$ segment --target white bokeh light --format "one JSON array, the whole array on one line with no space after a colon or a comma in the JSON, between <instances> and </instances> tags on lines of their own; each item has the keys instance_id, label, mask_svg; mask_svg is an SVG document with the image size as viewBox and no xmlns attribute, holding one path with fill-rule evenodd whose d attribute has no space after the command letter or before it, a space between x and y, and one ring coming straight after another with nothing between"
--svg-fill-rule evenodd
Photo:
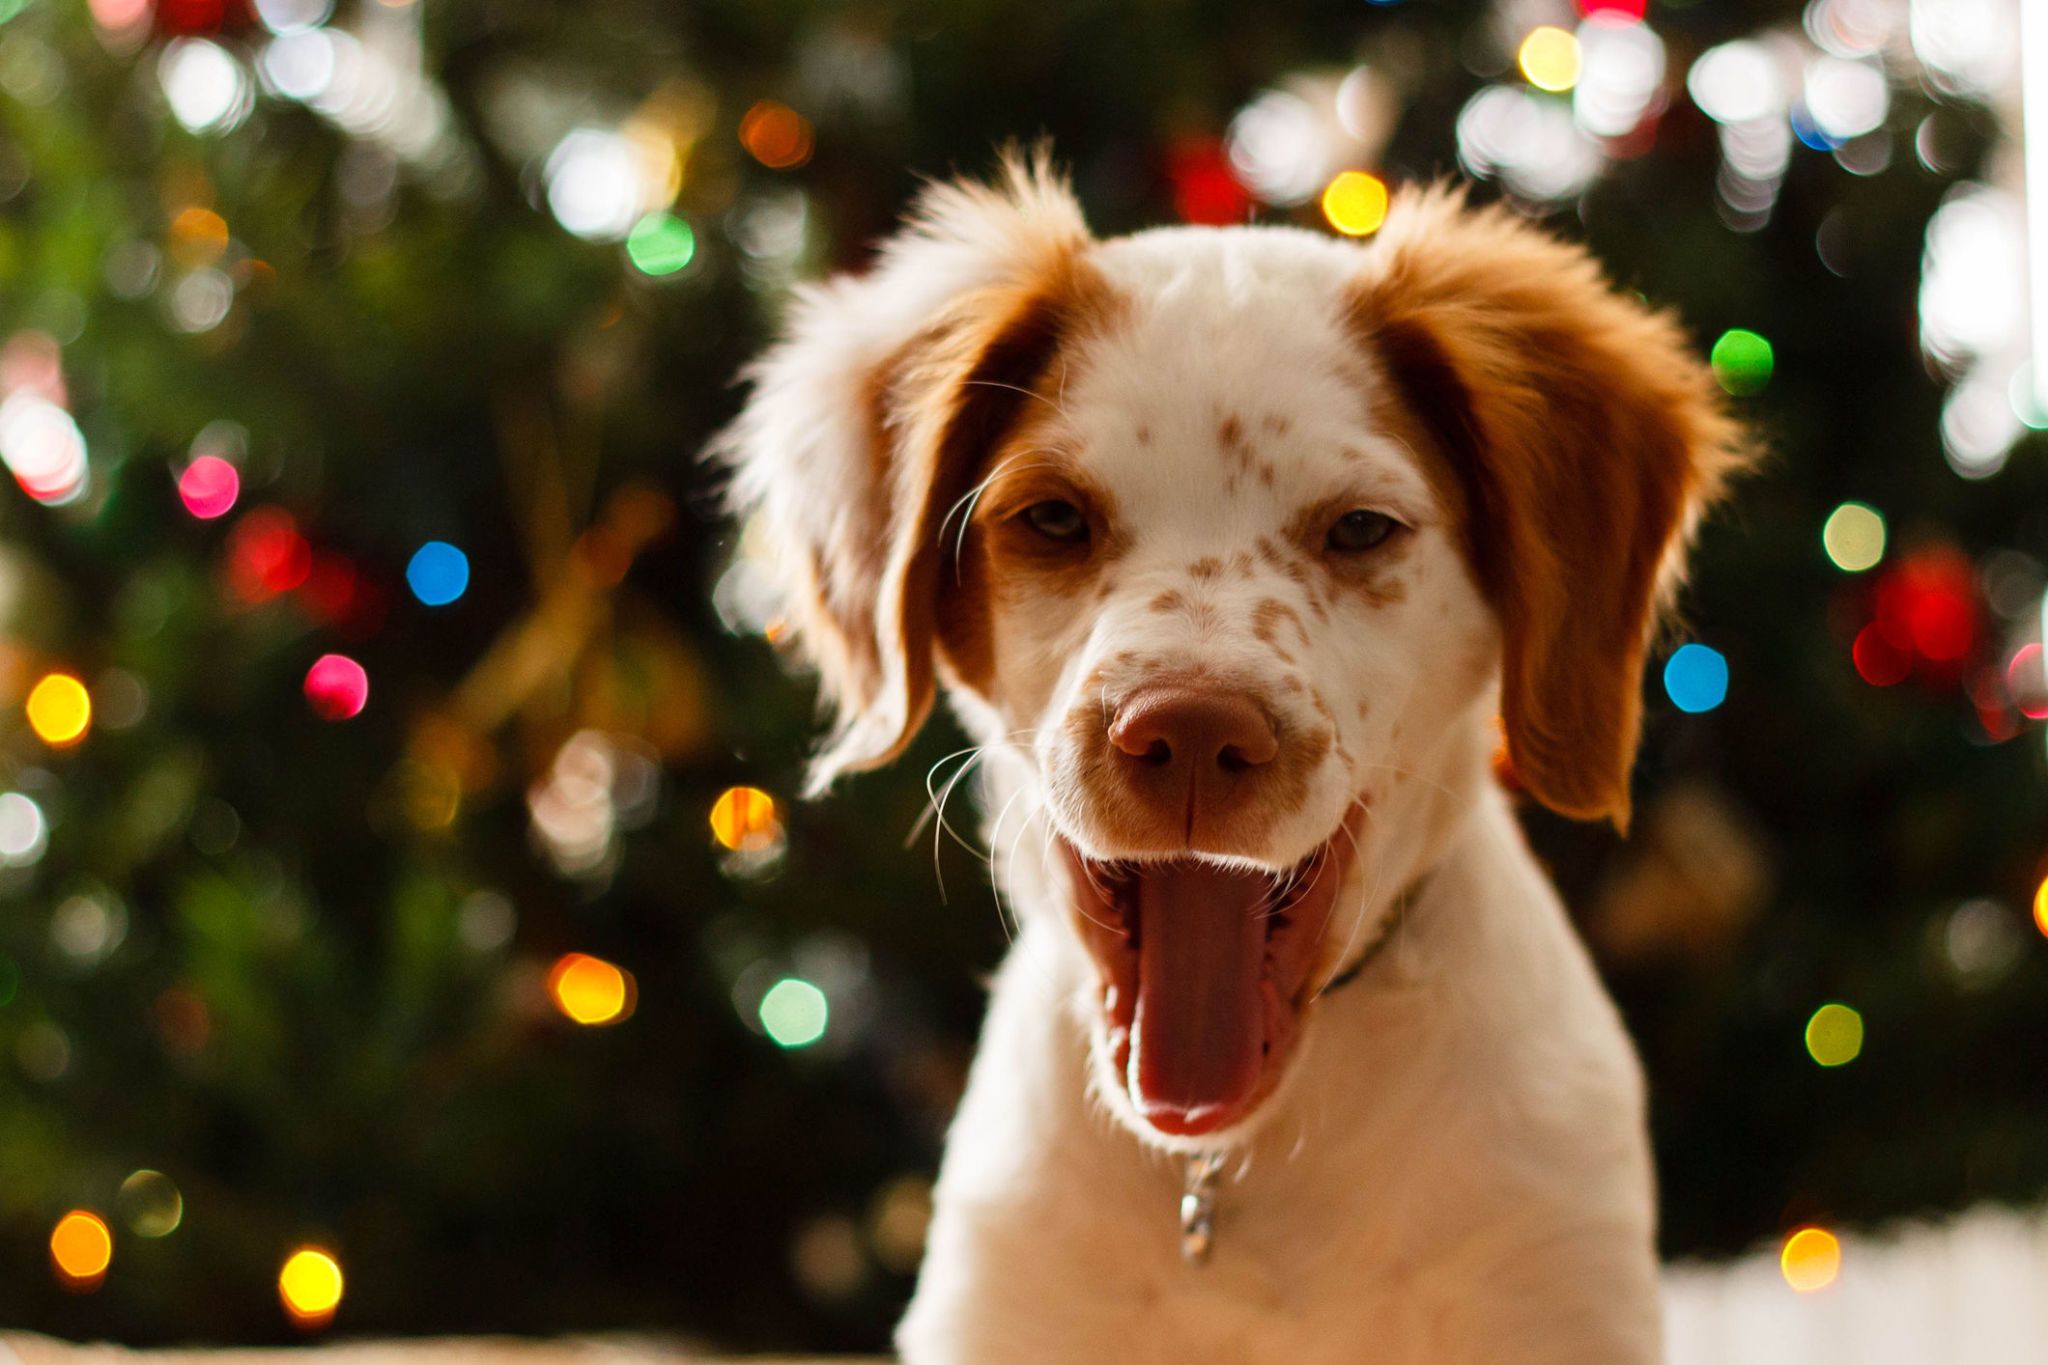
<instances>
[{"instance_id":1,"label":"white bokeh light","mask_svg":"<svg viewBox=\"0 0 2048 1365\"><path fill-rule=\"evenodd\" d=\"M585 127L568 133L549 155L544 168L548 205L559 223L571 233L593 240L621 240L648 206L648 196L641 172L641 158L631 142L620 133Z\"/></svg>"},{"instance_id":2,"label":"white bokeh light","mask_svg":"<svg viewBox=\"0 0 2048 1365\"><path fill-rule=\"evenodd\" d=\"M25 866L38 862L47 848L48 826L41 808L29 797L18 792L0 793L0 868Z\"/></svg>"},{"instance_id":3,"label":"white bokeh light","mask_svg":"<svg viewBox=\"0 0 2048 1365\"><path fill-rule=\"evenodd\" d=\"M1231 122L1226 141L1230 162L1239 179L1263 201L1279 205L1301 204L1316 194L1327 180L1332 159L1328 123L1304 98L1288 91L1268 91L1244 107Z\"/></svg>"},{"instance_id":4,"label":"white bokeh light","mask_svg":"<svg viewBox=\"0 0 2048 1365\"><path fill-rule=\"evenodd\" d=\"M1581 58L1581 73L1573 91L1574 115L1581 128L1599 137L1624 137L1636 129L1660 95L1666 67L1665 45L1648 25L1607 12L1592 16L1579 25L1577 33Z\"/></svg>"},{"instance_id":5,"label":"white bokeh light","mask_svg":"<svg viewBox=\"0 0 2048 1365\"><path fill-rule=\"evenodd\" d=\"M1687 90L1698 107L1711 118L1724 124L1739 124L1783 115L1790 100L1777 58L1762 42L1738 39L1709 49L1694 62L1687 75Z\"/></svg>"},{"instance_id":6,"label":"white bokeh light","mask_svg":"<svg viewBox=\"0 0 2048 1365\"><path fill-rule=\"evenodd\" d=\"M2022 334L2024 297L2016 284L2024 278L2023 212L2013 196L1984 186L1972 186L1954 193L1928 220L1919 302L1922 346L1932 358L1952 369L1973 357L1993 354L2017 342Z\"/></svg>"},{"instance_id":7,"label":"white bokeh light","mask_svg":"<svg viewBox=\"0 0 2048 1365\"><path fill-rule=\"evenodd\" d=\"M34 392L19 389L0 403L0 457L27 493L38 502L52 506L67 504L81 498L87 490L89 469L85 441L73 418L63 407Z\"/></svg>"},{"instance_id":8,"label":"white bokeh light","mask_svg":"<svg viewBox=\"0 0 2048 1365\"><path fill-rule=\"evenodd\" d=\"M1477 92L1461 111L1456 126L1460 163L1474 176L1498 178L1508 189L1526 199L1557 202L1575 195L1592 183L1606 163L1601 150L1575 123L1570 106L1516 86L1494 85Z\"/></svg>"},{"instance_id":9,"label":"white bokeh light","mask_svg":"<svg viewBox=\"0 0 2048 1365\"><path fill-rule=\"evenodd\" d=\"M196 134L226 132L242 122L254 104L248 76L236 58L223 47L203 39L177 39L165 47L158 64L159 80L173 115L187 130Z\"/></svg>"},{"instance_id":10,"label":"white bokeh light","mask_svg":"<svg viewBox=\"0 0 2048 1365\"><path fill-rule=\"evenodd\" d=\"M317 28L284 33L266 45L259 61L259 72L267 89L281 96L300 101L310 101L324 94L334 79L337 64L335 36Z\"/></svg>"},{"instance_id":11,"label":"white bokeh light","mask_svg":"<svg viewBox=\"0 0 2048 1365\"><path fill-rule=\"evenodd\" d=\"M1803 95L1806 111L1819 131L1838 143L1860 136L1882 126L1890 106L1890 90L1882 68L1874 63L1821 54L1806 64Z\"/></svg>"}]
</instances>

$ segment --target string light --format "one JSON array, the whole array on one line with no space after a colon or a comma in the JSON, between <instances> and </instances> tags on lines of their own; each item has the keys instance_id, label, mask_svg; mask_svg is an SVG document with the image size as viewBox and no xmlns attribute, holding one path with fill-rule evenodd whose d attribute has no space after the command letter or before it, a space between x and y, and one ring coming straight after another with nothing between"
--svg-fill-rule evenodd
<instances>
[{"instance_id":1,"label":"string light","mask_svg":"<svg viewBox=\"0 0 2048 1365\"><path fill-rule=\"evenodd\" d=\"M1830 1002L1819 1007L1810 1018L1805 1028L1805 1044L1810 1056L1820 1066L1831 1069L1848 1064L1860 1055L1864 1039L1863 1017L1854 1009L1844 1004Z\"/></svg>"},{"instance_id":2,"label":"string light","mask_svg":"<svg viewBox=\"0 0 2048 1365\"><path fill-rule=\"evenodd\" d=\"M226 459L212 455L202 455L192 461L178 478L178 491L182 504L191 515L200 520L214 520L224 515L234 507L240 491L239 472Z\"/></svg>"},{"instance_id":3,"label":"string light","mask_svg":"<svg viewBox=\"0 0 2048 1365\"><path fill-rule=\"evenodd\" d=\"M107 1224L98 1214L80 1209L68 1212L57 1222L49 1238L49 1253L60 1283L69 1289L82 1292L96 1289L103 1281L113 1256L113 1239Z\"/></svg>"},{"instance_id":4,"label":"string light","mask_svg":"<svg viewBox=\"0 0 2048 1365\"><path fill-rule=\"evenodd\" d=\"M66 674L48 674L36 684L27 697L26 712L30 727L43 742L53 747L67 747L82 740L90 725L92 708L88 691L78 679Z\"/></svg>"},{"instance_id":5,"label":"string light","mask_svg":"<svg viewBox=\"0 0 2048 1365\"><path fill-rule=\"evenodd\" d=\"M1842 1256L1839 1241L1833 1234L1819 1227L1805 1226L1794 1231L1785 1239L1780 1258L1781 1272L1787 1284L1797 1292L1811 1293L1827 1287L1838 1278Z\"/></svg>"},{"instance_id":6,"label":"string light","mask_svg":"<svg viewBox=\"0 0 2048 1365\"><path fill-rule=\"evenodd\" d=\"M1680 710L1690 713L1702 713L1719 707L1726 698L1729 681L1729 671L1726 659L1720 652L1704 644L1688 643L1674 652L1667 661L1663 676L1667 695Z\"/></svg>"},{"instance_id":7,"label":"string light","mask_svg":"<svg viewBox=\"0 0 2048 1365\"><path fill-rule=\"evenodd\" d=\"M1710 354L1710 365L1717 381L1726 392L1736 396L1748 396L1760 392L1768 385L1774 371L1774 351L1767 339L1752 331L1736 328L1725 331L1716 342Z\"/></svg>"},{"instance_id":8,"label":"string light","mask_svg":"<svg viewBox=\"0 0 2048 1365\"><path fill-rule=\"evenodd\" d=\"M657 211L641 217L628 234L625 245L629 260L642 273L655 277L671 275L687 267L695 256L695 234L689 224L670 213Z\"/></svg>"},{"instance_id":9,"label":"string light","mask_svg":"<svg viewBox=\"0 0 2048 1365\"><path fill-rule=\"evenodd\" d=\"M462 597L470 583L470 565L467 555L459 548L445 541L431 540L421 545L409 560L405 573L408 587L422 604L433 607L448 605Z\"/></svg>"},{"instance_id":10,"label":"string light","mask_svg":"<svg viewBox=\"0 0 2048 1365\"><path fill-rule=\"evenodd\" d=\"M817 1042L825 1033L829 1017L829 1002L821 989L809 982L793 976L778 981L764 995L759 1006L759 1018L763 1029L774 1042L787 1049L803 1048Z\"/></svg>"},{"instance_id":11,"label":"string light","mask_svg":"<svg viewBox=\"0 0 2048 1365\"><path fill-rule=\"evenodd\" d=\"M548 993L559 1011L574 1022L587 1026L617 1023L630 1015L634 1003L631 976L613 964L583 953L570 952L557 959L547 977Z\"/></svg>"},{"instance_id":12,"label":"string light","mask_svg":"<svg viewBox=\"0 0 2048 1365\"><path fill-rule=\"evenodd\" d=\"M774 798L758 788L741 786L728 789L716 799L710 815L710 825L717 842L728 850L751 851L768 848L780 838L781 826Z\"/></svg>"},{"instance_id":13,"label":"string light","mask_svg":"<svg viewBox=\"0 0 2048 1365\"><path fill-rule=\"evenodd\" d=\"M1851 501L1839 505L1825 521L1822 532L1823 547L1830 561L1843 572L1860 573L1875 566L1883 559L1887 537L1886 523L1882 515L1867 504Z\"/></svg>"},{"instance_id":14,"label":"string light","mask_svg":"<svg viewBox=\"0 0 2048 1365\"><path fill-rule=\"evenodd\" d=\"M294 1251L283 1264L278 1275L278 1290L283 1305L297 1326L315 1330L332 1320L343 1297L344 1281L342 1269L336 1258L324 1249L308 1246Z\"/></svg>"},{"instance_id":15,"label":"string light","mask_svg":"<svg viewBox=\"0 0 2048 1365\"><path fill-rule=\"evenodd\" d=\"M308 704L321 719L332 721L346 720L359 714L366 706L369 687L366 670L354 660L339 654L326 654L316 660L306 673L303 688Z\"/></svg>"},{"instance_id":16,"label":"string light","mask_svg":"<svg viewBox=\"0 0 2048 1365\"><path fill-rule=\"evenodd\" d=\"M1387 216L1389 196L1385 183L1373 175L1358 170L1346 170L1332 179L1322 194L1321 207L1326 219L1333 228L1344 235L1358 237L1370 235L1382 226Z\"/></svg>"},{"instance_id":17,"label":"string light","mask_svg":"<svg viewBox=\"0 0 2048 1365\"><path fill-rule=\"evenodd\" d=\"M1546 25L1532 29L1518 49L1518 64L1526 80L1538 89L1555 93L1569 90L1578 82L1581 60L1578 40L1571 32Z\"/></svg>"},{"instance_id":18,"label":"string light","mask_svg":"<svg viewBox=\"0 0 2048 1365\"><path fill-rule=\"evenodd\" d=\"M766 167L777 170L798 168L811 158L813 143L813 133L810 123L789 106L772 100L761 100L747 110L739 125L739 139L747 151Z\"/></svg>"}]
</instances>

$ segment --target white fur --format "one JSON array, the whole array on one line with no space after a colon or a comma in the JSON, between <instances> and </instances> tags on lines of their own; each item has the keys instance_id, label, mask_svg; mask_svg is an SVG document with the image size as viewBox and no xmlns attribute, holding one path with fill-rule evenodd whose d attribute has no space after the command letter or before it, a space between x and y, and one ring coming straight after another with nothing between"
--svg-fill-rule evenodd
<instances>
[{"instance_id":1,"label":"white fur","mask_svg":"<svg viewBox=\"0 0 2048 1365\"><path fill-rule=\"evenodd\" d=\"M1087 247L1088 259L1129 307L1115 328L1058 357L1054 395L1024 415L1030 439L1006 459L1055 445L1112 494L1128 541L1099 602L1007 583L993 619L996 678L981 690L956 684L951 703L978 744L994 873L1021 932L997 979L981 1049L948 1143L924 1273L898 1341L910 1365L1000 1365L1004 1362L1651 1362L1659 1352L1653 1192L1638 1065L1618 1019L1488 769L1498 697L1499 634L1418 454L1372 420L1376 366L1343 325L1342 287L1374 267L1370 250L1286 229L1173 229ZM1333 837L1361 797L1371 801L1331 926L1324 981L1362 959L1406 887L1422 888L1358 979L1308 1007L1301 1045L1278 1092L1238 1129L1197 1140L1164 1138L1138 1118L1108 1062L1096 980L1050 855L1055 835L1098 857L1120 855L1083 778L1067 719L1157 675L1199 666L1257 691L1290 735L1330 728L1301 800L1245 845L1195 851L1280 871ZM785 539L833 552L843 509L863 496L868 439L845 416L874 365L960 290L1012 278L1045 243L1080 231L1068 205L1039 186L1037 201L945 191L867 279L826 285L801 299L788 340L757 369L755 398L725 449L739 469L739 502ZM1221 576L1191 574L1193 560L1248 561L1307 507L1335 496L1394 515L1410 528L1391 602L1331 591L1319 617L1310 591L1263 559ZM1210 1262L1183 1265L1175 1233L1182 1150L1229 1148ZM844 718L831 769L863 746L879 753L905 717L899 697ZM1279 477L1233 480L1217 425L1236 415ZM1279 600L1301 619L1287 664L1252 634L1254 604ZM877 583L884 618L900 611Z\"/></svg>"}]
</instances>

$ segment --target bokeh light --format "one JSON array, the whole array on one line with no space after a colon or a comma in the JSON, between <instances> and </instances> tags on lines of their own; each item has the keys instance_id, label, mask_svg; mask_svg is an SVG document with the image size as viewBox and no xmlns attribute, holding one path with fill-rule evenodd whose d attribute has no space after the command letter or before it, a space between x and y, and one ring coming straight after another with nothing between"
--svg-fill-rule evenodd
<instances>
[{"instance_id":1,"label":"bokeh light","mask_svg":"<svg viewBox=\"0 0 2048 1365\"><path fill-rule=\"evenodd\" d=\"M226 547L228 583L236 596L247 604L259 603L303 585L312 570L312 550L291 514L276 506L258 506L242 516L229 534Z\"/></svg>"},{"instance_id":2,"label":"bokeh light","mask_svg":"<svg viewBox=\"0 0 2048 1365\"><path fill-rule=\"evenodd\" d=\"M1389 195L1385 183L1377 177L1363 171L1347 170L1334 177L1323 191L1321 205L1325 218L1334 229L1347 236L1366 236L1378 231L1387 217Z\"/></svg>"},{"instance_id":3,"label":"bokeh light","mask_svg":"<svg viewBox=\"0 0 2048 1365\"><path fill-rule=\"evenodd\" d=\"M1908 645L1886 623L1874 621L1862 628L1852 643L1852 661L1857 672L1864 681L1874 686L1889 687L1902 682L1911 672L1913 661Z\"/></svg>"},{"instance_id":4,"label":"bokeh light","mask_svg":"<svg viewBox=\"0 0 2048 1365\"><path fill-rule=\"evenodd\" d=\"M1823 547L1831 562L1844 572L1859 573L1876 566L1884 557L1887 535L1886 523L1880 512L1865 503L1850 501L1837 506L1825 521L1822 532Z\"/></svg>"},{"instance_id":5,"label":"bokeh light","mask_svg":"<svg viewBox=\"0 0 2048 1365\"><path fill-rule=\"evenodd\" d=\"M328 721L346 720L359 714L366 705L369 688L367 673L355 660L341 654L326 654L316 660L306 673L303 688L307 701L317 716Z\"/></svg>"},{"instance_id":6,"label":"bokeh light","mask_svg":"<svg viewBox=\"0 0 2048 1365\"><path fill-rule=\"evenodd\" d=\"M84 437L70 414L60 404L41 394L24 389L10 393L0 405L0 457L28 496L44 506L61 506L81 500L89 488L89 467Z\"/></svg>"},{"instance_id":7,"label":"bokeh light","mask_svg":"<svg viewBox=\"0 0 2048 1365\"><path fill-rule=\"evenodd\" d=\"M49 1237L49 1253L60 1283L73 1290L91 1290L103 1281L113 1256L113 1239L107 1224L99 1215L83 1209L67 1212L55 1225Z\"/></svg>"},{"instance_id":8,"label":"bokeh light","mask_svg":"<svg viewBox=\"0 0 2048 1365\"><path fill-rule=\"evenodd\" d=\"M710 816L710 825L716 841L728 850L751 851L765 848L775 843L781 836L781 825L775 801L769 794L757 788L742 786L728 789L715 800Z\"/></svg>"},{"instance_id":9,"label":"bokeh light","mask_svg":"<svg viewBox=\"0 0 2048 1365\"><path fill-rule=\"evenodd\" d=\"M1841 1252L1838 1239L1825 1229L1808 1226L1797 1229L1786 1238L1780 1256L1781 1272L1788 1286L1801 1293L1810 1293L1825 1288L1836 1280L1840 1272Z\"/></svg>"},{"instance_id":10,"label":"bokeh light","mask_svg":"<svg viewBox=\"0 0 2048 1365\"><path fill-rule=\"evenodd\" d=\"M184 1209L182 1196L176 1184L160 1171L140 1169L133 1172L122 1182L117 1197L117 1205L130 1230L138 1236L153 1239L167 1236L181 1226Z\"/></svg>"},{"instance_id":11,"label":"bokeh light","mask_svg":"<svg viewBox=\"0 0 2048 1365\"><path fill-rule=\"evenodd\" d=\"M696 244L694 231L687 222L664 210L643 215L627 235L625 246L628 257L636 269L649 276L658 277L671 275L686 268L695 256Z\"/></svg>"},{"instance_id":12,"label":"bokeh light","mask_svg":"<svg viewBox=\"0 0 2048 1365\"><path fill-rule=\"evenodd\" d=\"M758 1013L762 1028L773 1041L784 1048L801 1048L817 1042L825 1033L829 1016L828 998L817 986L800 978L786 977L776 982L762 997Z\"/></svg>"},{"instance_id":13,"label":"bokeh light","mask_svg":"<svg viewBox=\"0 0 2048 1365\"><path fill-rule=\"evenodd\" d=\"M1672 653L1665 666L1663 680L1667 695L1679 709L1691 713L1702 713L1720 706L1726 697L1729 683L1729 670L1725 655L1705 644L1687 643Z\"/></svg>"},{"instance_id":14,"label":"bokeh light","mask_svg":"<svg viewBox=\"0 0 2048 1365\"><path fill-rule=\"evenodd\" d=\"M21 792L0 792L0 867L16 867L30 865L40 860L48 847L48 823L40 807L33 799Z\"/></svg>"},{"instance_id":15,"label":"bokeh light","mask_svg":"<svg viewBox=\"0 0 2048 1365\"><path fill-rule=\"evenodd\" d=\"M761 100L752 105L742 117L739 127L739 139L747 151L763 165L772 169L793 169L810 160L813 146L813 130L808 120L787 105L771 100Z\"/></svg>"},{"instance_id":16,"label":"bokeh light","mask_svg":"<svg viewBox=\"0 0 2048 1365\"><path fill-rule=\"evenodd\" d=\"M294 1251L283 1264L278 1275L278 1288L281 1301L295 1323L303 1327L319 1327L331 1321L343 1297L344 1281L342 1269L336 1258L324 1249L308 1246Z\"/></svg>"},{"instance_id":17,"label":"bokeh light","mask_svg":"<svg viewBox=\"0 0 2048 1365\"><path fill-rule=\"evenodd\" d=\"M212 455L202 455L192 461L178 478L178 494L187 511L196 518L203 520L218 519L233 508L240 492L240 474L228 460Z\"/></svg>"},{"instance_id":18,"label":"bokeh light","mask_svg":"<svg viewBox=\"0 0 2048 1365\"><path fill-rule=\"evenodd\" d=\"M90 726L92 711L90 695L83 683L68 674L52 673L36 683L27 698L26 713L30 727L43 742L54 747L65 747L79 742L86 734Z\"/></svg>"},{"instance_id":19,"label":"bokeh light","mask_svg":"<svg viewBox=\"0 0 2048 1365\"><path fill-rule=\"evenodd\" d=\"M1529 83L1544 91L1559 92L1570 90L1579 78L1581 62L1578 40L1571 32L1547 25L1532 29L1518 48L1518 66Z\"/></svg>"},{"instance_id":20,"label":"bokeh light","mask_svg":"<svg viewBox=\"0 0 2048 1365\"><path fill-rule=\"evenodd\" d=\"M570 952L557 959L547 976L547 990L557 1009L575 1023L590 1026L618 1023L630 1015L634 1004L631 977L616 965L585 953Z\"/></svg>"},{"instance_id":21,"label":"bokeh light","mask_svg":"<svg viewBox=\"0 0 2048 1365\"><path fill-rule=\"evenodd\" d=\"M1853 1061L1861 1054L1864 1038L1864 1024L1859 1012L1845 1004L1830 1002L1819 1007L1809 1019L1805 1029L1805 1043L1809 1054L1816 1063L1825 1068L1835 1068Z\"/></svg>"},{"instance_id":22,"label":"bokeh light","mask_svg":"<svg viewBox=\"0 0 2048 1365\"><path fill-rule=\"evenodd\" d=\"M2029 720L2048 720L2048 673L2043 673L2048 661L2041 643L2029 642L2016 650L2006 665L2004 678L2006 691L2015 708Z\"/></svg>"},{"instance_id":23,"label":"bokeh light","mask_svg":"<svg viewBox=\"0 0 2048 1365\"><path fill-rule=\"evenodd\" d=\"M1725 331L1712 348L1710 362L1715 378L1730 395L1745 396L1758 393L1768 385L1774 369L1774 350L1766 339L1753 331L1738 328Z\"/></svg>"},{"instance_id":24,"label":"bokeh light","mask_svg":"<svg viewBox=\"0 0 2048 1365\"><path fill-rule=\"evenodd\" d=\"M410 558L405 573L408 587L422 604L435 607L447 605L459 599L466 592L470 579L470 564L467 556L461 549L445 541L431 540L421 545Z\"/></svg>"},{"instance_id":25,"label":"bokeh light","mask_svg":"<svg viewBox=\"0 0 2048 1365\"><path fill-rule=\"evenodd\" d=\"M158 74L164 95L174 117L191 133L202 134L226 132L240 123L253 108L253 89L240 63L226 48L204 39L180 38L167 45L159 60Z\"/></svg>"},{"instance_id":26,"label":"bokeh light","mask_svg":"<svg viewBox=\"0 0 2048 1365\"><path fill-rule=\"evenodd\" d=\"M2048 936L2048 878L2044 878L2036 890L2033 901L2033 916L2036 927L2044 936Z\"/></svg>"}]
</instances>

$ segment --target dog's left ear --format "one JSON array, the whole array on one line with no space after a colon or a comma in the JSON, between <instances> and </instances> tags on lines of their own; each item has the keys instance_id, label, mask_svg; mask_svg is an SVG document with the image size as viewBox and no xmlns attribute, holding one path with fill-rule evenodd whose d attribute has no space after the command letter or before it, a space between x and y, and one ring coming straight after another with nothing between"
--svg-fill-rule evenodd
<instances>
[{"instance_id":1,"label":"dog's left ear","mask_svg":"<svg viewBox=\"0 0 2048 1365\"><path fill-rule=\"evenodd\" d=\"M1351 299L1351 316L1372 355L1455 469L1469 562L1503 629L1502 707L1511 760L1524 787L1551 809L1579 818L1607 818L1625 830L1629 814L1629 776L1638 736L1642 666L1651 633L1682 572L1683 555L1701 513L1749 456L1744 436L1676 321L1611 288L1585 250L1552 237L1503 208L1470 209L1461 193L1435 188L1397 198Z\"/></svg>"},{"instance_id":2,"label":"dog's left ear","mask_svg":"<svg viewBox=\"0 0 2048 1365\"><path fill-rule=\"evenodd\" d=\"M939 626L949 516L961 515L985 456L1016 416L1064 335L1085 322L1093 291L1083 251L1090 240L1074 198L1043 156L1010 153L995 183L935 185L919 200L906 228L884 243L873 270L798 291L781 341L751 370L752 397L711 453L734 470L732 504L739 516L758 516L771 542L792 644L815 666L835 725L810 767L814 794L841 773L877 766L899 754L921 726L934 700L936 668L948 657Z\"/></svg>"}]
</instances>

